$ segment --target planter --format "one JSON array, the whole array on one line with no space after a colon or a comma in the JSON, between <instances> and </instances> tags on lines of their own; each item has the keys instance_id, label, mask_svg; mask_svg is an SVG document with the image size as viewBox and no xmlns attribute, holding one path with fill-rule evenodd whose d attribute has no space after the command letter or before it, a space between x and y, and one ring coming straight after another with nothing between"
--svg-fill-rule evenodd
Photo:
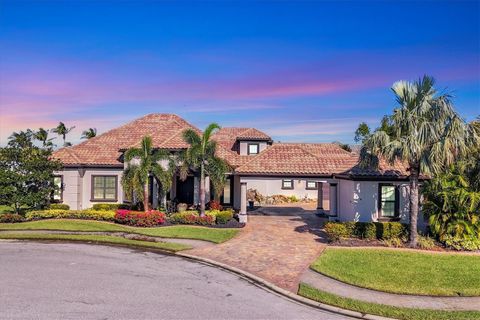
<instances>
[{"instance_id":1,"label":"planter","mask_svg":"<svg viewBox=\"0 0 480 320\"><path fill-rule=\"evenodd\" d=\"M179 203L177 206L177 212L182 212L187 210L188 206L186 203Z\"/></svg>"},{"instance_id":2,"label":"planter","mask_svg":"<svg viewBox=\"0 0 480 320\"><path fill-rule=\"evenodd\" d=\"M254 201L249 200L248 202L249 204L249 209L254 209Z\"/></svg>"}]
</instances>

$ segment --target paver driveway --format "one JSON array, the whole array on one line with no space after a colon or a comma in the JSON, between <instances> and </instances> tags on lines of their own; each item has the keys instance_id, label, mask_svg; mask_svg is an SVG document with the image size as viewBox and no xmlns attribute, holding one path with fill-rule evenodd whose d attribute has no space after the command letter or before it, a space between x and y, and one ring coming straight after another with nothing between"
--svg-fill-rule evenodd
<instances>
[{"instance_id":1,"label":"paver driveway","mask_svg":"<svg viewBox=\"0 0 480 320\"><path fill-rule=\"evenodd\" d=\"M265 207L258 210L248 217L248 224L237 237L225 243L210 247L194 249L186 252L190 254L214 260L249 272L265 279L283 288L296 293L298 288L299 279L303 273L321 252L325 248L324 239L320 231L323 220L314 215L314 211L306 210L299 207Z\"/></svg>"}]
</instances>

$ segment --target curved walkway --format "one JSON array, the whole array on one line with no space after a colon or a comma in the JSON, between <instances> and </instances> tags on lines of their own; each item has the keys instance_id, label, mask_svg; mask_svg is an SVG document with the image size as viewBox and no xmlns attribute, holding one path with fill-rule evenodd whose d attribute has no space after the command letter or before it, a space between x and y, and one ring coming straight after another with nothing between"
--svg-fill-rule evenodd
<instances>
[{"instance_id":1,"label":"curved walkway","mask_svg":"<svg viewBox=\"0 0 480 320\"><path fill-rule=\"evenodd\" d=\"M463 310L471 310L480 311L480 297L439 297L427 296L409 295L389 293L353 286L308 269L301 278L301 281L315 288L344 297L369 302L394 306L399 307L446 310L458 311Z\"/></svg>"}]
</instances>

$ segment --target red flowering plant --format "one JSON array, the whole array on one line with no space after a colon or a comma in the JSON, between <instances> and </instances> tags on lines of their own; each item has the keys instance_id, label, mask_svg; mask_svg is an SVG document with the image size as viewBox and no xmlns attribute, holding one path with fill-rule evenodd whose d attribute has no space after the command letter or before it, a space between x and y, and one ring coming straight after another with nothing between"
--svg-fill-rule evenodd
<instances>
[{"instance_id":1,"label":"red flowering plant","mask_svg":"<svg viewBox=\"0 0 480 320\"><path fill-rule=\"evenodd\" d=\"M153 227L158 226L164 223L166 219L165 213L155 210L150 210L146 212L132 211L124 209L120 209L116 211L115 218L115 222L122 224L133 226L142 227Z\"/></svg>"},{"instance_id":2,"label":"red flowering plant","mask_svg":"<svg viewBox=\"0 0 480 320\"><path fill-rule=\"evenodd\" d=\"M223 210L223 206L221 205L219 201L215 200L211 200L207 205L207 207L211 210L217 210L221 211Z\"/></svg>"}]
</instances>

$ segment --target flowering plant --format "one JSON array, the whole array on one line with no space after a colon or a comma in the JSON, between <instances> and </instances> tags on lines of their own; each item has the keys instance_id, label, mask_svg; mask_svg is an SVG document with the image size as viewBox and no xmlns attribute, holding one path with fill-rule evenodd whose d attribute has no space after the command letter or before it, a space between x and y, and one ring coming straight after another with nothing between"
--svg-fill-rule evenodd
<instances>
[{"instance_id":1,"label":"flowering plant","mask_svg":"<svg viewBox=\"0 0 480 320\"><path fill-rule=\"evenodd\" d=\"M132 211L125 209L120 209L116 211L115 218L115 222L132 226L143 227L152 227L160 225L164 223L166 219L166 214L157 210L150 210L146 212Z\"/></svg>"}]
</instances>

